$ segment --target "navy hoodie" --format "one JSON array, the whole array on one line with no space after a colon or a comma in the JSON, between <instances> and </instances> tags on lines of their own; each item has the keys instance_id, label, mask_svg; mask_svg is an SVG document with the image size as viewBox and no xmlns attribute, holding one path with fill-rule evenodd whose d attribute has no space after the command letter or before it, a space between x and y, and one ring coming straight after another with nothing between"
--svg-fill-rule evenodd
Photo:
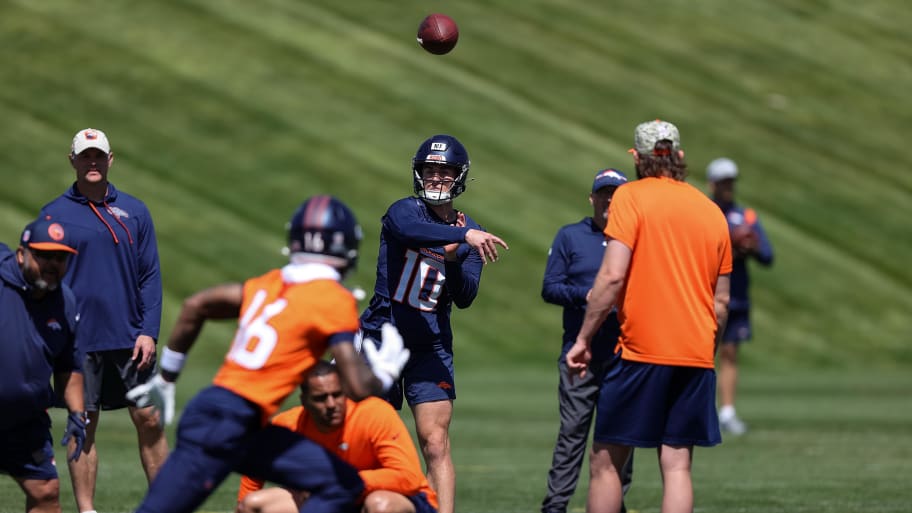
<instances>
[{"instance_id":1,"label":"navy hoodie","mask_svg":"<svg viewBox=\"0 0 912 513\"><path fill-rule=\"evenodd\" d=\"M78 191L75 184L65 193L42 208L41 215L64 221L79 254L71 256L69 269L64 280L76 294L80 316L80 326L77 343L82 351L90 352L133 348L138 335L146 335L158 340L162 305L162 287L156 237L150 212L142 201L117 189L109 182L106 196L102 202L92 202Z\"/></svg>"},{"instance_id":2,"label":"navy hoodie","mask_svg":"<svg viewBox=\"0 0 912 513\"><path fill-rule=\"evenodd\" d=\"M57 401L49 380L55 372L81 371L79 360L75 357L76 305L75 296L65 284L36 301L31 296L31 288L22 274L14 253L4 244L0 244L0 334L0 430L6 430L43 413Z\"/></svg>"}]
</instances>

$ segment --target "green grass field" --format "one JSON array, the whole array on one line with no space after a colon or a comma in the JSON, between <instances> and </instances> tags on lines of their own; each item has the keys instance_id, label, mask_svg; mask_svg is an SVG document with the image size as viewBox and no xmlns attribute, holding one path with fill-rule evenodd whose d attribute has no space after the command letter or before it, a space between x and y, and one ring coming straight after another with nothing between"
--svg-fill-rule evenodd
<instances>
[{"instance_id":1,"label":"green grass field","mask_svg":"<svg viewBox=\"0 0 912 513\"><path fill-rule=\"evenodd\" d=\"M605 2L569 0L427 2L178 0L138 2L0 1L0 111L7 156L0 172L0 240L14 244L23 225L74 180L65 158L72 133L89 125L108 132L116 157L110 181L145 200L156 219L165 287L164 336L184 296L203 286L243 278L282 264L283 224L300 202L313 193L333 193L352 205L366 229L361 266L348 284L372 287L380 215L393 200L411 193L409 159L420 141L435 132L452 133L465 143L473 160L469 189L456 204L510 244L512 250L485 271L481 293L472 308L455 314L459 395L453 429L460 512L534 511L541 497L557 424L554 367L560 331L560 311L538 296L547 247L557 229L588 214L586 195L595 170L610 166L632 171L628 154L635 124L659 116L680 126L694 185L702 187L706 162L724 154L741 166L740 200L758 209L778 254L774 269L754 272L755 340L743 353L744 373L739 410L754 428L748 436L696 454L697 511L908 511L912 495L906 489L912 429L912 276L906 268L912 256L912 158L907 148L912 125L912 50L908 35L912 12L897 0L826 0ZM100 513L131 511L143 495L143 480L126 414L107 414L100 428L102 466L97 503ZM207 327L180 385L180 406L210 378L230 339L230 325ZM432 11L447 12L461 25L460 45L441 58L423 52L413 39L420 18ZM654 455L641 453L629 505L642 512L658 511L660 487ZM21 510L21 494L10 479L0 479L0 512ZM234 486L225 486L205 507L210 511L229 511ZM66 469L62 470L64 510L74 510Z\"/></svg>"}]
</instances>

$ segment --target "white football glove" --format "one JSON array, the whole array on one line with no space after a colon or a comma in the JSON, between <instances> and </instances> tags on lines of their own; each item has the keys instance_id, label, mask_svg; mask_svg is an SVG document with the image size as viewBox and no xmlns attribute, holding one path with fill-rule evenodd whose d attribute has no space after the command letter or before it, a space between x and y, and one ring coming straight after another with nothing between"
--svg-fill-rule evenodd
<instances>
[{"instance_id":1,"label":"white football glove","mask_svg":"<svg viewBox=\"0 0 912 513\"><path fill-rule=\"evenodd\" d=\"M367 359L373 373L382 382L384 392L388 390L398 378L410 355L410 351L403 346L403 340L396 327L389 323L385 323L382 327L382 343L380 349L377 349L375 341L369 338L363 338L363 353Z\"/></svg>"},{"instance_id":2,"label":"white football glove","mask_svg":"<svg viewBox=\"0 0 912 513\"><path fill-rule=\"evenodd\" d=\"M144 384L136 386L126 393L126 397L130 400L135 401L137 406L141 408L151 406L159 413L159 427L169 424L173 421L175 406L175 383L166 381L160 374L156 374L154 377Z\"/></svg>"}]
</instances>

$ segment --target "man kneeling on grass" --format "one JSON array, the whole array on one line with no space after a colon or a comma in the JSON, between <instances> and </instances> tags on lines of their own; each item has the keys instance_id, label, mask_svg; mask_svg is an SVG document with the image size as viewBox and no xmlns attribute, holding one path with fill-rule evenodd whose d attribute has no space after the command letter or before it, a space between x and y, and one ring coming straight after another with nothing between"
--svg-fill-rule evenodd
<instances>
[{"instance_id":1,"label":"man kneeling on grass","mask_svg":"<svg viewBox=\"0 0 912 513\"><path fill-rule=\"evenodd\" d=\"M344 396L338 371L334 365L321 360L309 372L301 387L301 405L275 416L270 422L306 436L357 469L365 485L365 490L359 505L361 513L437 513L437 499L422 471L416 450L406 427L394 409L384 400L372 396L357 403ZM307 497L307 493L278 488L262 489L264 482L244 475L240 484L237 513L296 513Z\"/></svg>"}]
</instances>

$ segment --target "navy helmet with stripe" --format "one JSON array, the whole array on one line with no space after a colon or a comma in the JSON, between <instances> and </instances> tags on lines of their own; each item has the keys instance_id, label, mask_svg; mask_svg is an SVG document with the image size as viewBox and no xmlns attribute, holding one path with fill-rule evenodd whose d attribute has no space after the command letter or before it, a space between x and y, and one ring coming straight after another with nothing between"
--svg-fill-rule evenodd
<instances>
[{"instance_id":1,"label":"navy helmet with stripe","mask_svg":"<svg viewBox=\"0 0 912 513\"><path fill-rule=\"evenodd\" d=\"M292 260L298 262L322 262L337 268L343 274L356 267L362 231L352 210L335 197L327 195L318 195L309 198L298 207L291 219L288 231L288 249Z\"/></svg>"}]
</instances>

